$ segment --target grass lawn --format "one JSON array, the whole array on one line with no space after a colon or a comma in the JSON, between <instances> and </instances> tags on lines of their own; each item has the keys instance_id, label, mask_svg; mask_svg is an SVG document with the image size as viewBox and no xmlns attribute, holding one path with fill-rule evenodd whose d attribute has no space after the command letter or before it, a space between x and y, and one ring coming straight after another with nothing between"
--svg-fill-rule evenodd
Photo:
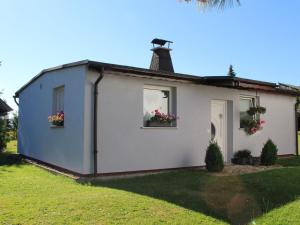
<instances>
[{"instance_id":1,"label":"grass lawn","mask_svg":"<svg viewBox=\"0 0 300 225\"><path fill-rule=\"evenodd\" d=\"M278 162L290 167L275 170L239 176L219 177L209 175L204 172L192 170L179 171L126 179L105 181L82 184L68 178L50 173L44 170L23 162L14 153L15 143L10 143L9 153L0 153L0 224L166 224L245 224L254 220L256 224L300 224L300 179L300 158Z\"/></svg>"},{"instance_id":2,"label":"grass lawn","mask_svg":"<svg viewBox=\"0 0 300 225\"><path fill-rule=\"evenodd\" d=\"M300 132L298 130L298 155L300 155Z\"/></svg>"},{"instance_id":3,"label":"grass lawn","mask_svg":"<svg viewBox=\"0 0 300 225\"><path fill-rule=\"evenodd\" d=\"M285 167L291 167L300 166L300 157L288 157L286 158L281 158L277 160L277 164L279 164Z\"/></svg>"}]
</instances>

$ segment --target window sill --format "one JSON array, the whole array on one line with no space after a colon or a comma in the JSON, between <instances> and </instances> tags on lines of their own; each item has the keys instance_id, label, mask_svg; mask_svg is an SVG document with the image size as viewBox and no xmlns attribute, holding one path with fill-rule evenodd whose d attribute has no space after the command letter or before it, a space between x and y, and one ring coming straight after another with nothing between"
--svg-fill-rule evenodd
<instances>
[{"instance_id":1,"label":"window sill","mask_svg":"<svg viewBox=\"0 0 300 225\"><path fill-rule=\"evenodd\" d=\"M50 125L50 128L64 128L64 126L62 126Z\"/></svg>"},{"instance_id":2,"label":"window sill","mask_svg":"<svg viewBox=\"0 0 300 225\"><path fill-rule=\"evenodd\" d=\"M139 127L142 129L176 129L179 127L165 127L161 126L163 127Z\"/></svg>"}]
</instances>

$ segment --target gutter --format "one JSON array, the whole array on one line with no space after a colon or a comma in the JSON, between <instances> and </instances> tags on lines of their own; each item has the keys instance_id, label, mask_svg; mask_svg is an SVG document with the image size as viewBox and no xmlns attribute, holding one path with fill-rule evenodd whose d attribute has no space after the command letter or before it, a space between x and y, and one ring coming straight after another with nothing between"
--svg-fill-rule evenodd
<instances>
[{"instance_id":1,"label":"gutter","mask_svg":"<svg viewBox=\"0 0 300 225\"><path fill-rule=\"evenodd\" d=\"M98 133L97 127L98 115L98 85L102 79L103 78L104 68L105 67L101 67L101 70L99 76L95 82L94 85L94 96L93 101L94 99L93 106L94 107L93 114L93 166L94 170L93 173L95 177L97 174L98 161L97 159L98 151L97 147L98 143L97 137Z\"/></svg>"},{"instance_id":2,"label":"gutter","mask_svg":"<svg viewBox=\"0 0 300 225\"><path fill-rule=\"evenodd\" d=\"M14 102L15 102L18 107L19 105L19 104L16 99L19 97L15 95L13 96Z\"/></svg>"}]
</instances>

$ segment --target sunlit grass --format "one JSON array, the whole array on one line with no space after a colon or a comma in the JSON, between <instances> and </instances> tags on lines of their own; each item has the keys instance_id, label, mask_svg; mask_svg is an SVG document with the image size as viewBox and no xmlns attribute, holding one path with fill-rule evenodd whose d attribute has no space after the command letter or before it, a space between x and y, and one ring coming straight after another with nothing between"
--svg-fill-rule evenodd
<instances>
[{"instance_id":1,"label":"sunlit grass","mask_svg":"<svg viewBox=\"0 0 300 225\"><path fill-rule=\"evenodd\" d=\"M7 146L5 150L7 153L16 153L17 151L17 142L18 141L14 140L9 142L8 141Z\"/></svg>"},{"instance_id":2,"label":"sunlit grass","mask_svg":"<svg viewBox=\"0 0 300 225\"><path fill-rule=\"evenodd\" d=\"M202 171L190 170L178 171L140 177L117 180L99 181L88 183L79 183L74 180L59 175L55 175L32 165L20 161L15 153L16 141L8 144L8 152L0 154L0 224L227 224L243 224L254 221L258 224L295 224L295 221L300 221L300 203L298 199L300 191L300 162L297 157L278 162L290 167L257 173L238 176L219 177L210 175Z\"/></svg>"}]
</instances>

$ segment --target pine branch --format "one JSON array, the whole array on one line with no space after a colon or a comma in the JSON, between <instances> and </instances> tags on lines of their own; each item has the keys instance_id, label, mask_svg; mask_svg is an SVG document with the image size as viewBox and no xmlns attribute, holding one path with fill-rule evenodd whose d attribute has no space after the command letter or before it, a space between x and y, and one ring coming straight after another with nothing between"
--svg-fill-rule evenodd
<instances>
[{"instance_id":1,"label":"pine branch","mask_svg":"<svg viewBox=\"0 0 300 225\"><path fill-rule=\"evenodd\" d=\"M196 0L199 5L201 6L208 7L206 6L213 8L223 9L229 7L233 7L235 5L241 5L241 1L239 0ZM191 2L193 0L184 0L187 2Z\"/></svg>"}]
</instances>

